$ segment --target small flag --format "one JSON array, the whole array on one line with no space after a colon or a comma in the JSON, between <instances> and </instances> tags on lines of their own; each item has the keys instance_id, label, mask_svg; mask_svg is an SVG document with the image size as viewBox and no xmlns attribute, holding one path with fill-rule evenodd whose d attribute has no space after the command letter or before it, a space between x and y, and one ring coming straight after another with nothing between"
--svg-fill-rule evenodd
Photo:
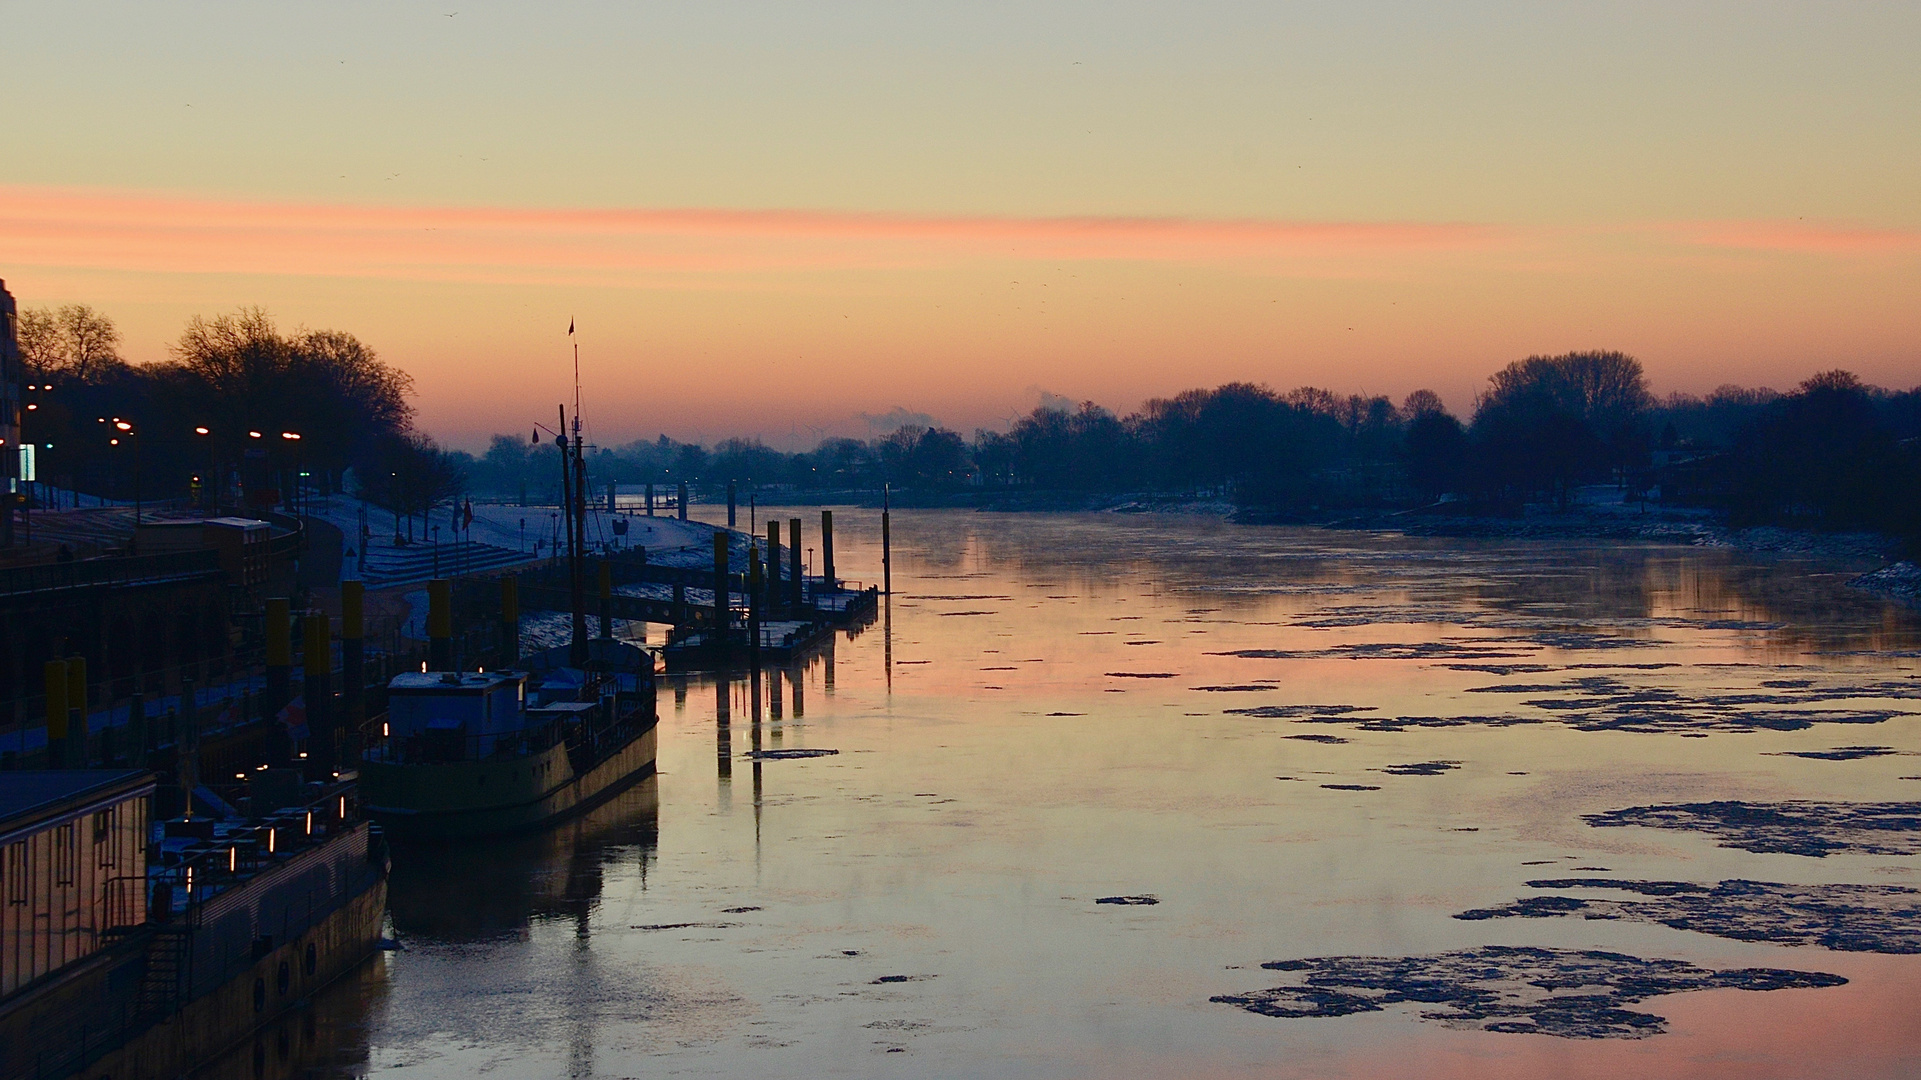
<instances>
[{"instance_id":1,"label":"small flag","mask_svg":"<svg viewBox=\"0 0 1921 1080\"><path fill-rule=\"evenodd\" d=\"M575 333L575 326L573 318L570 316L570 321L568 335L571 336Z\"/></svg>"},{"instance_id":2,"label":"small flag","mask_svg":"<svg viewBox=\"0 0 1921 1080\"><path fill-rule=\"evenodd\" d=\"M304 696L298 696L276 714L276 719L286 727L289 737L295 740L303 740L308 738L307 712Z\"/></svg>"},{"instance_id":3,"label":"small flag","mask_svg":"<svg viewBox=\"0 0 1921 1080\"><path fill-rule=\"evenodd\" d=\"M471 498L465 502L464 513L463 528L470 530L474 516Z\"/></svg>"}]
</instances>

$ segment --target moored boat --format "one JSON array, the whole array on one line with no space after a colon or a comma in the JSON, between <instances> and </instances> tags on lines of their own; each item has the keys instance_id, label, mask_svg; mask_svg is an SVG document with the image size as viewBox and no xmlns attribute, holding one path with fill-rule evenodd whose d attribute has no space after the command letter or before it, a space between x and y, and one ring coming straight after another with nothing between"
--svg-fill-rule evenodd
<instances>
[{"instance_id":1,"label":"moored boat","mask_svg":"<svg viewBox=\"0 0 1921 1080\"><path fill-rule=\"evenodd\" d=\"M594 807L654 771L657 721L652 653L624 642L600 639L586 642L585 658L576 665L570 646L528 656L518 670L486 672L419 672L395 676L388 688L389 711L361 764L361 784L370 812L396 835L424 837L474 836L538 827Z\"/></svg>"}]
</instances>

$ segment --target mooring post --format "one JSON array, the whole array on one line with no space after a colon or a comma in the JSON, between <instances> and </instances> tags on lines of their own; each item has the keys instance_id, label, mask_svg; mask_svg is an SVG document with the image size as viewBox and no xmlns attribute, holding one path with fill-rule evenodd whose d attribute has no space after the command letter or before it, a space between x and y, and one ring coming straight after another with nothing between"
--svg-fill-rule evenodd
<instances>
[{"instance_id":1,"label":"mooring post","mask_svg":"<svg viewBox=\"0 0 1921 1080\"><path fill-rule=\"evenodd\" d=\"M714 590L713 613L717 646L724 649L729 628L729 607L728 572L729 534L717 531L714 535Z\"/></svg>"},{"instance_id":2,"label":"mooring post","mask_svg":"<svg viewBox=\"0 0 1921 1080\"><path fill-rule=\"evenodd\" d=\"M444 672L455 670L452 641L451 580L436 578L428 583L429 608L428 619L429 651L428 661L430 670Z\"/></svg>"},{"instance_id":3,"label":"mooring post","mask_svg":"<svg viewBox=\"0 0 1921 1080\"><path fill-rule=\"evenodd\" d=\"M767 530L766 599L770 615L783 606L781 589L780 585L782 574L781 541L781 528L778 519L770 518Z\"/></svg>"},{"instance_id":4,"label":"mooring post","mask_svg":"<svg viewBox=\"0 0 1921 1080\"><path fill-rule=\"evenodd\" d=\"M193 791L200 786L199 729L200 716L194 682L184 678L181 682L181 704L174 727L176 774L185 795L185 807L187 814L191 816ZM280 754L268 753L272 764L283 767L291 758L291 750ZM283 727L277 730L282 744L286 743Z\"/></svg>"},{"instance_id":5,"label":"mooring post","mask_svg":"<svg viewBox=\"0 0 1921 1080\"><path fill-rule=\"evenodd\" d=\"M833 528L833 516L831 510L821 510L822 571L821 576L822 589L831 592L839 591L834 565Z\"/></svg>"},{"instance_id":6,"label":"mooring post","mask_svg":"<svg viewBox=\"0 0 1921 1080\"><path fill-rule=\"evenodd\" d=\"M303 621L303 688L309 732L308 771L324 782L332 780L337 758L331 679L332 667L330 621L325 614L308 614Z\"/></svg>"},{"instance_id":7,"label":"mooring post","mask_svg":"<svg viewBox=\"0 0 1921 1080\"><path fill-rule=\"evenodd\" d=\"M613 640L612 564L610 560L604 558L599 561L598 583L599 587L600 637L605 640Z\"/></svg>"},{"instance_id":8,"label":"mooring post","mask_svg":"<svg viewBox=\"0 0 1921 1080\"><path fill-rule=\"evenodd\" d=\"M891 553L890 514L884 493L884 505L881 520L883 582L882 589L884 595L891 596Z\"/></svg>"},{"instance_id":9,"label":"mooring post","mask_svg":"<svg viewBox=\"0 0 1921 1080\"><path fill-rule=\"evenodd\" d=\"M654 486L652 482L648 482L645 486L645 514L650 518L655 516L655 509Z\"/></svg>"},{"instance_id":10,"label":"mooring post","mask_svg":"<svg viewBox=\"0 0 1921 1080\"><path fill-rule=\"evenodd\" d=\"M137 688L129 704L129 716L125 740L128 746L128 765L134 768L147 768L148 723L146 718L144 693Z\"/></svg>"},{"instance_id":11,"label":"mooring post","mask_svg":"<svg viewBox=\"0 0 1921 1080\"><path fill-rule=\"evenodd\" d=\"M683 521L688 519L688 485L684 480L678 483L678 519Z\"/></svg>"},{"instance_id":12,"label":"mooring post","mask_svg":"<svg viewBox=\"0 0 1921 1080\"><path fill-rule=\"evenodd\" d=\"M791 518L789 524L789 557L791 577L790 587L790 600L794 610L798 611L804 606L802 553L801 544L801 518Z\"/></svg>"},{"instance_id":13,"label":"mooring post","mask_svg":"<svg viewBox=\"0 0 1921 1080\"><path fill-rule=\"evenodd\" d=\"M607 484L606 503L607 513L611 515L617 513L616 495L617 485L614 481Z\"/></svg>"},{"instance_id":14,"label":"mooring post","mask_svg":"<svg viewBox=\"0 0 1921 1080\"><path fill-rule=\"evenodd\" d=\"M342 726L356 728L364 719L365 659L364 644L364 584L357 579L341 583L341 661L342 681L340 696Z\"/></svg>"},{"instance_id":15,"label":"mooring post","mask_svg":"<svg viewBox=\"0 0 1921 1080\"><path fill-rule=\"evenodd\" d=\"M52 770L65 768L69 724L67 663L62 660L48 660L43 666L47 742L45 767Z\"/></svg>"},{"instance_id":16,"label":"mooring post","mask_svg":"<svg viewBox=\"0 0 1921 1080\"><path fill-rule=\"evenodd\" d=\"M520 654L519 608L518 601L517 575L509 574L501 579L503 650L506 665L518 664Z\"/></svg>"},{"instance_id":17,"label":"mooring post","mask_svg":"<svg viewBox=\"0 0 1921 1080\"><path fill-rule=\"evenodd\" d=\"M274 716L291 700L291 678L292 654L290 616L290 601L284 597L269 597L265 605L264 625L266 674L265 683L265 698L261 704L262 716L270 718Z\"/></svg>"},{"instance_id":18,"label":"mooring post","mask_svg":"<svg viewBox=\"0 0 1921 1080\"><path fill-rule=\"evenodd\" d=\"M737 491L735 480L729 480L727 490L727 525L729 529L734 529L736 525Z\"/></svg>"},{"instance_id":19,"label":"mooring post","mask_svg":"<svg viewBox=\"0 0 1921 1080\"><path fill-rule=\"evenodd\" d=\"M64 761L61 767L72 769L86 767L90 753L90 737L87 665L85 657L76 655L67 659L67 704L69 713L68 736Z\"/></svg>"},{"instance_id":20,"label":"mooring post","mask_svg":"<svg viewBox=\"0 0 1921 1080\"><path fill-rule=\"evenodd\" d=\"M757 545L750 543L746 594L748 625L750 668L757 696L761 666L761 632L760 627L763 583L762 578L762 564ZM755 717L758 722L759 711L756 704Z\"/></svg>"}]
</instances>

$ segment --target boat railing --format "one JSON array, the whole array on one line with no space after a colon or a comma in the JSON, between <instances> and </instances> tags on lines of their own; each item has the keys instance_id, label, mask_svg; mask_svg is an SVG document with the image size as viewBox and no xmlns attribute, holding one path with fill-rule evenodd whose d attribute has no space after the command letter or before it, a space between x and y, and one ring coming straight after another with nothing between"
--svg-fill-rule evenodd
<instances>
[{"instance_id":1,"label":"boat railing","mask_svg":"<svg viewBox=\"0 0 1921 1080\"><path fill-rule=\"evenodd\" d=\"M185 846L162 848L159 859L149 865L146 922L197 926L201 908L208 901L257 874L318 845L359 822L361 815L353 784L332 785L319 796L303 804L274 810L260 817L246 819L236 827L206 819L182 819L165 824L170 836L187 838Z\"/></svg>"},{"instance_id":2,"label":"boat railing","mask_svg":"<svg viewBox=\"0 0 1921 1080\"><path fill-rule=\"evenodd\" d=\"M372 732L362 754L363 760L374 763L404 765L447 764L466 762L507 761L544 751L567 739L567 725L557 722L547 722L502 732L467 734L460 729L433 730L404 734L391 732L390 724L383 723L378 731Z\"/></svg>"}]
</instances>

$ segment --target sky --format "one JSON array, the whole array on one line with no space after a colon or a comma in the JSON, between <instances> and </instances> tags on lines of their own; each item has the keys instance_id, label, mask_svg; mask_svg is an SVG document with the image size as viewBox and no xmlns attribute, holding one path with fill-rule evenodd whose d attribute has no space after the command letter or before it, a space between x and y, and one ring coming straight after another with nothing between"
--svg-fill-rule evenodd
<instances>
[{"instance_id":1,"label":"sky","mask_svg":"<svg viewBox=\"0 0 1921 1080\"><path fill-rule=\"evenodd\" d=\"M1915 3L1132 3L498 4L0 3L0 275L24 307L86 302L117 320L131 361L160 361L188 318L260 304L284 325L349 330L414 377L420 426L458 447L526 429L569 396L575 342L596 439L760 437L790 448L829 434L866 435L906 411L963 430L1005 424L1044 400L1091 400L1124 414L1152 397L1235 380L1399 396L1427 386L1464 411L1491 371L1530 354L1608 347L1639 356L1659 392L1792 383L1832 366L1902 389L1921 382L1921 12Z\"/></svg>"}]
</instances>

